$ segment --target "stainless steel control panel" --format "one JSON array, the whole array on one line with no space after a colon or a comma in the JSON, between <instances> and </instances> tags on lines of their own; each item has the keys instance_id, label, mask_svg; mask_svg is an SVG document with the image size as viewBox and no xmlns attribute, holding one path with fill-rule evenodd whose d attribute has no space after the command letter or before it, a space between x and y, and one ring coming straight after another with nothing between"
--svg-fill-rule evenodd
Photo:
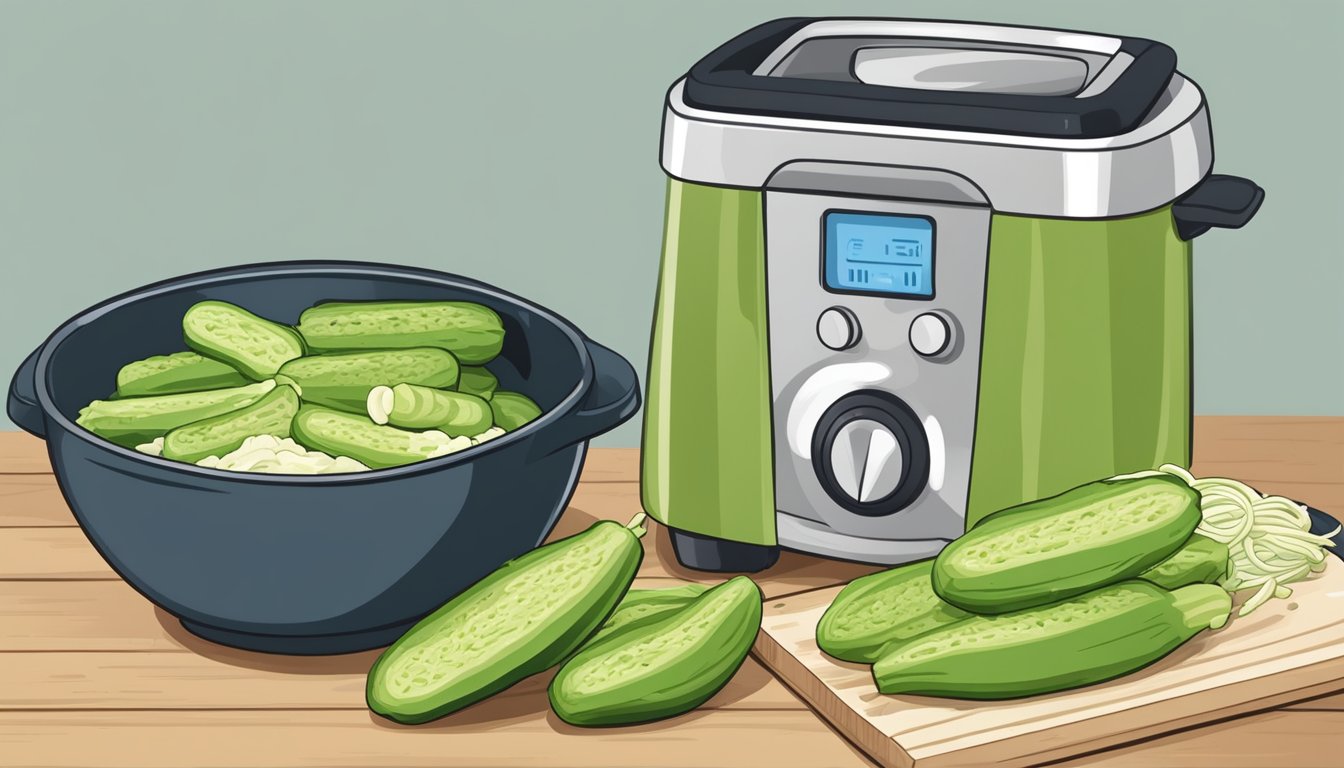
<instances>
[{"instance_id":1,"label":"stainless steel control panel","mask_svg":"<svg viewBox=\"0 0 1344 768\"><path fill-rule=\"evenodd\" d=\"M929 169L798 162L777 171L765 192L765 225L778 534L781 545L854 560L895 563L929 557L963 532L975 425L990 210L979 190L962 177ZM865 244L859 235L877 237L885 221L921 222L915 235ZM828 215L837 211L871 229L839 230L850 239L837 244L833 217L828 231ZM850 248L853 261L827 263L828 236L831 249ZM863 271L871 263L877 277Z\"/></svg>"}]
</instances>

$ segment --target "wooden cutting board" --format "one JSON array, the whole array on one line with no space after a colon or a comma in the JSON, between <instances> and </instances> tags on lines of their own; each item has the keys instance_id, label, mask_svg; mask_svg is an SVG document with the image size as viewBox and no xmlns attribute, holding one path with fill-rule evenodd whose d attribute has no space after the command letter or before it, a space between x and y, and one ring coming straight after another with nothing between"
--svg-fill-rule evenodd
<instances>
[{"instance_id":1,"label":"wooden cutting board","mask_svg":"<svg viewBox=\"0 0 1344 768\"><path fill-rule=\"evenodd\" d=\"M917 696L885 696L876 692L868 666L839 662L820 652L815 641L816 623L842 587L822 588L768 601L754 652L759 659L806 700L837 729L884 766L928 768L947 766L1022 766L1063 759L1224 718L1344 689L1344 562L1331 558L1329 568L1309 581L1293 585L1294 593L1288 600L1273 600L1218 632L1205 632L1149 668L1126 677L1069 692L1004 702L977 702Z\"/></svg>"}]
</instances>

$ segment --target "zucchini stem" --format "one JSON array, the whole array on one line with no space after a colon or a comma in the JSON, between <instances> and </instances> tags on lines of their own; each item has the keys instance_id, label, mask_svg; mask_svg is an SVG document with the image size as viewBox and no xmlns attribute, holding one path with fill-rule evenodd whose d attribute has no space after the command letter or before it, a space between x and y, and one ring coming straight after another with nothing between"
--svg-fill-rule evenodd
<instances>
[{"instance_id":1,"label":"zucchini stem","mask_svg":"<svg viewBox=\"0 0 1344 768\"><path fill-rule=\"evenodd\" d=\"M648 515L642 511L632 518L626 526L637 538L641 538L647 533L647 529L644 525Z\"/></svg>"},{"instance_id":2,"label":"zucchini stem","mask_svg":"<svg viewBox=\"0 0 1344 768\"><path fill-rule=\"evenodd\" d=\"M1180 588L1172 592L1173 606L1181 612L1183 621L1188 628L1196 631L1208 628L1219 628L1225 624L1231 612L1231 596L1220 586L1209 584L1197 584Z\"/></svg>"}]
</instances>

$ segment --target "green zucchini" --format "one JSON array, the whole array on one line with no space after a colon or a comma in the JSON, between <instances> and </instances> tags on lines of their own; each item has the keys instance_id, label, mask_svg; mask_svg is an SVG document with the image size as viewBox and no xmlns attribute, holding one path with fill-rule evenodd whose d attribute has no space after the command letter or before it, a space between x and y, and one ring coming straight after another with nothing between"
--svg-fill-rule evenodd
<instances>
[{"instance_id":1,"label":"green zucchini","mask_svg":"<svg viewBox=\"0 0 1344 768\"><path fill-rule=\"evenodd\" d=\"M638 629L662 618L668 613L681 609L708 589L702 584L688 583L677 587L657 589L631 589L624 597L612 615L587 642L588 645Z\"/></svg>"},{"instance_id":2,"label":"green zucchini","mask_svg":"<svg viewBox=\"0 0 1344 768\"><path fill-rule=\"evenodd\" d=\"M368 674L366 693L368 705L377 714L404 723L421 723L441 717L487 697L560 662L593 633L612 612L633 579L644 554L638 538L644 533L641 513L627 528L610 521L598 522L580 534L543 546L508 562L425 618L381 654Z\"/></svg>"},{"instance_id":3,"label":"green zucchini","mask_svg":"<svg viewBox=\"0 0 1344 768\"><path fill-rule=\"evenodd\" d=\"M493 415L489 403L484 399L468 394L403 383L392 387L382 386L374 387L368 394L366 406L368 416L376 423L411 429L437 429L451 436L475 436L492 427Z\"/></svg>"},{"instance_id":4,"label":"green zucchini","mask_svg":"<svg viewBox=\"0 0 1344 768\"><path fill-rule=\"evenodd\" d=\"M182 425L230 412L252 404L274 389L275 381L267 380L237 387L205 391L129 398L113 400L95 400L81 410L76 422L97 435L123 446L130 447L151 441Z\"/></svg>"},{"instance_id":5,"label":"green zucchini","mask_svg":"<svg viewBox=\"0 0 1344 768\"><path fill-rule=\"evenodd\" d=\"M436 388L452 387L457 381L459 365L450 353L436 348L417 348L378 350L302 357L288 362L279 371L279 381L292 381L298 389L301 398L306 402L361 414L366 413L369 392L376 386L407 383Z\"/></svg>"},{"instance_id":6,"label":"green zucchini","mask_svg":"<svg viewBox=\"0 0 1344 768\"><path fill-rule=\"evenodd\" d=\"M1145 581L1126 581L1054 604L998 615L974 616L915 638L890 643L872 669L880 693L929 695L973 699L1008 699L1066 690L1126 675L1153 663L1204 629L1224 624L1231 609L1230 595L1216 585L1196 584L1168 592Z\"/></svg>"},{"instance_id":7,"label":"green zucchini","mask_svg":"<svg viewBox=\"0 0 1344 768\"><path fill-rule=\"evenodd\" d=\"M746 658L759 629L762 611L762 592L748 577L738 576L709 590L684 607L647 626L587 646L562 666L547 690L553 710L563 721L580 726L604 726L648 722L684 713L704 703L726 684Z\"/></svg>"},{"instance_id":8,"label":"green zucchini","mask_svg":"<svg viewBox=\"0 0 1344 768\"><path fill-rule=\"evenodd\" d=\"M1227 575L1229 559L1228 545L1195 533L1180 549L1162 561L1140 574L1139 578L1166 589L1174 589L1195 583L1215 583Z\"/></svg>"},{"instance_id":9,"label":"green zucchini","mask_svg":"<svg viewBox=\"0 0 1344 768\"><path fill-rule=\"evenodd\" d=\"M298 333L288 326L269 321L233 304L220 301L202 301L189 308L183 316L182 323L184 338L188 346L204 355L227 363L252 379L259 380L274 376L283 363L304 355L304 344Z\"/></svg>"},{"instance_id":10,"label":"green zucchini","mask_svg":"<svg viewBox=\"0 0 1344 768\"><path fill-rule=\"evenodd\" d=\"M170 394L199 391L246 385L252 381L227 363L205 357L191 350L165 355L154 356L129 363L121 368L116 377L116 397L120 398Z\"/></svg>"},{"instance_id":11,"label":"green zucchini","mask_svg":"<svg viewBox=\"0 0 1344 768\"><path fill-rule=\"evenodd\" d=\"M332 456L347 456L375 469L403 465L430 458L444 443L443 437L376 424L366 416L305 404L294 418L291 427L292 437L307 448L320 451Z\"/></svg>"},{"instance_id":12,"label":"green zucchini","mask_svg":"<svg viewBox=\"0 0 1344 768\"><path fill-rule=\"evenodd\" d=\"M221 457L239 447L249 436L268 435L283 438L290 437L292 421L299 408L299 398L290 386L279 386L256 402L237 410L208 418L179 427L166 434L161 455L165 458L192 463L211 455Z\"/></svg>"},{"instance_id":13,"label":"green zucchini","mask_svg":"<svg viewBox=\"0 0 1344 768\"><path fill-rule=\"evenodd\" d=\"M971 615L945 602L933 591L931 577L934 560L930 559L901 566L858 578L842 589L819 621L816 632L817 645L826 653L841 660L859 663L873 663L884 646L893 641L913 638L937 628L959 621Z\"/></svg>"},{"instance_id":14,"label":"green zucchini","mask_svg":"<svg viewBox=\"0 0 1344 768\"><path fill-rule=\"evenodd\" d=\"M1094 482L1052 497L997 512L952 542L937 556L932 573L935 593L959 608L978 613L1000 613L1052 602L1136 576L1175 552L1188 539L1201 520L1198 493L1176 478L1146 477L1137 479Z\"/></svg>"},{"instance_id":15,"label":"green zucchini","mask_svg":"<svg viewBox=\"0 0 1344 768\"><path fill-rule=\"evenodd\" d=\"M457 391L478 396L486 400L490 400L498 387L498 378L486 368L481 366L467 366L463 365L461 370L458 382L456 387Z\"/></svg>"},{"instance_id":16,"label":"green zucchini","mask_svg":"<svg viewBox=\"0 0 1344 768\"><path fill-rule=\"evenodd\" d=\"M517 392L505 391L497 391L490 401L494 424L508 431L514 430L537 418L542 412L538 405L528 397Z\"/></svg>"},{"instance_id":17,"label":"green zucchini","mask_svg":"<svg viewBox=\"0 0 1344 768\"><path fill-rule=\"evenodd\" d=\"M497 356L502 346L504 331L499 314L478 303L446 301L432 302L335 302L318 305L302 312L298 328L309 348L320 351L417 347L437 347L451 352L465 365L482 365Z\"/></svg>"}]
</instances>

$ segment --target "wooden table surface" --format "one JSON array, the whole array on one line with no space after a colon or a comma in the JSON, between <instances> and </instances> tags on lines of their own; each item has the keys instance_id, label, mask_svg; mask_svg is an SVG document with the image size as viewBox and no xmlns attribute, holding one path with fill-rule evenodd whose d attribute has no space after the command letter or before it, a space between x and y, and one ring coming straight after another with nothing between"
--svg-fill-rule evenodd
<instances>
[{"instance_id":1,"label":"wooden table surface","mask_svg":"<svg viewBox=\"0 0 1344 768\"><path fill-rule=\"evenodd\" d=\"M364 677L377 652L331 657L284 657L233 650L197 639L123 583L93 550L71 516L54 482L42 443L20 433L0 433L0 766L424 766L767 766L771 768L871 765L753 658L703 709L647 726L589 731L566 726L549 712L544 691L550 675L540 675L459 714L426 726L402 728L370 715L363 701ZM1344 766L1344 694L1336 694L1102 752L1062 764L1068 766ZM1196 419L1196 473L1237 477L1266 492L1282 493L1336 514L1344 513L1344 418L1208 417ZM639 510L636 450L595 448L588 459L579 488L553 536L571 535L599 519L626 520ZM776 567L756 576L768 597L849 580L870 568L786 553ZM665 530L653 525L638 585L672 585L680 580L717 581L676 565Z\"/></svg>"}]
</instances>

